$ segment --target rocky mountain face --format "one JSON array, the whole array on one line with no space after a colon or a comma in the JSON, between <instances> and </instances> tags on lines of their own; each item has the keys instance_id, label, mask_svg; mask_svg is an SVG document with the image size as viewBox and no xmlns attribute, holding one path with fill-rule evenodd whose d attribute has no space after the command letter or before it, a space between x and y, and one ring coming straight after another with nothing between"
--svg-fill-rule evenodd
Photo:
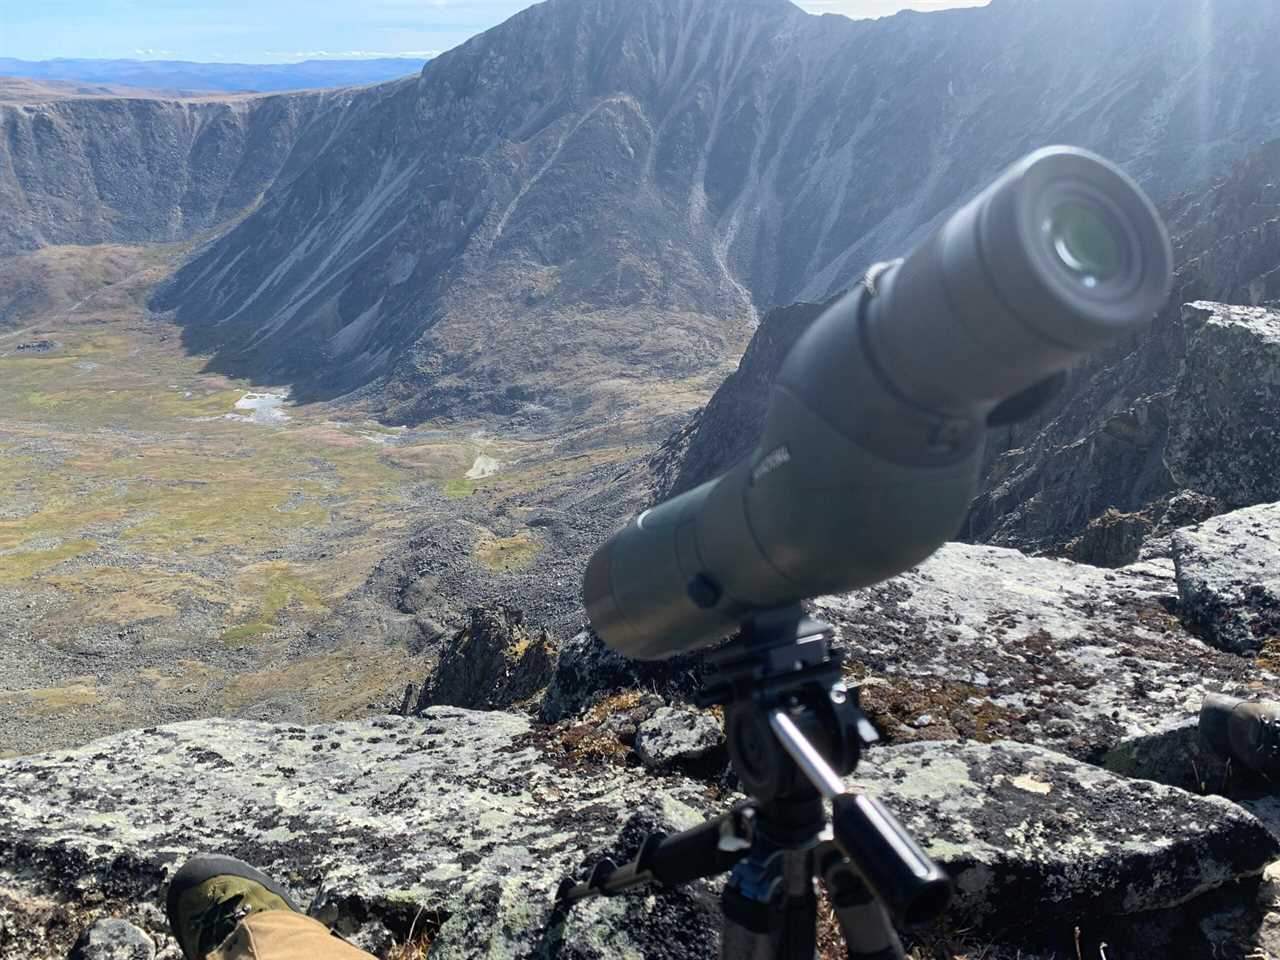
<instances>
[{"instance_id":1,"label":"rocky mountain face","mask_svg":"<svg viewBox=\"0 0 1280 960\"><path fill-rule=\"evenodd\" d=\"M1216 3L1210 17L1196 0L1000 2L979 9L860 22L806 15L785 0L549 0L428 64L418 81L366 90L328 113L323 130L298 140L289 169L242 223L199 253L154 302L185 326L191 347L216 351L220 367L295 384L299 395L331 396L376 383L375 402L385 417L402 422L481 412L575 414L600 397L636 398L652 380L702 382L745 345L756 307L829 296L875 259L898 253L1007 163L1045 142L1074 142L1117 158L1159 197L1175 196L1280 131L1280 69L1263 42L1280 12L1238 0Z\"/></svg>"},{"instance_id":2,"label":"rocky mountain face","mask_svg":"<svg viewBox=\"0 0 1280 960\"><path fill-rule=\"evenodd\" d=\"M1063 394L1030 421L991 433L987 474L963 535L966 539L1065 555L1084 562L1118 566L1136 560L1144 542L1223 511L1280 499L1272 465L1278 454L1275 411L1280 408L1276 371L1280 313L1263 307L1233 307L1195 300L1201 296L1254 305L1280 301L1280 141L1274 141L1247 156L1228 176L1164 202L1163 210L1175 242L1179 265L1173 296L1146 333L1083 365ZM739 367L685 431L688 435L663 465L670 482L658 492L665 497L713 478L755 446L767 405L767 391L790 347L822 308L800 303L765 316Z\"/></svg>"},{"instance_id":3,"label":"rocky mountain face","mask_svg":"<svg viewBox=\"0 0 1280 960\"><path fill-rule=\"evenodd\" d=\"M243 213L282 172L300 135L320 116L351 98L348 92L260 98L169 100L62 95L36 103L0 105L0 256L9 258L23 251L62 244L161 243L188 240Z\"/></svg>"},{"instance_id":4,"label":"rocky mountain face","mask_svg":"<svg viewBox=\"0 0 1280 960\"><path fill-rule=\"evenodd\" d=\"M1226 177L1166 202L1165 211L1180 263L1173 295L1146 335L1087 364L1058 402L1038 419L995 438L983 496L975 503L967 534L970 538L1033 550L1064 551L1110 508L1125 514L1143 514L1144 534L1157 525L1166 500L1184 489L1221 501L1220 510L1268 502L1280 495L1262 463L1275 445L1272 405L1275 401L1275 314L1216 306L1184 306L1200 298L1254 306L1280 300L1280 141L1273 141L1248 156Z\"/></svg>"}]
</instances>

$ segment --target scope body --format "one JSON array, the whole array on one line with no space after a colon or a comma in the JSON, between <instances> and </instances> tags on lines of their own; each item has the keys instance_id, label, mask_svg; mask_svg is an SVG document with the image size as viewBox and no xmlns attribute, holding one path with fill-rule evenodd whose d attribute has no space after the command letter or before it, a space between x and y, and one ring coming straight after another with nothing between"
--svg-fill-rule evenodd
<instances>
[{"instance_id":1,"label":"scope body","mask_svg":"<svg viewBox=\"0 0 1280 960\"><path fill-rule=\"evenodd\" d=\"M1137 185L1109 162L1076 148L1056 147L1037 152L1020 161L953 216L906 259L878 268L813 323L786 358L775 381L759 447L722 476L640 515L599 549L588 565L583 596L592 625L607 645L630 658L659 659L713 643L731 633L754 612L878 583L919 564L960 529L978 486L988 417L999 404L1034 389L1087 354L1140 329L1167 299L1172 273L1171 247L1160 217Z\"/></svg>"}]
</instances>

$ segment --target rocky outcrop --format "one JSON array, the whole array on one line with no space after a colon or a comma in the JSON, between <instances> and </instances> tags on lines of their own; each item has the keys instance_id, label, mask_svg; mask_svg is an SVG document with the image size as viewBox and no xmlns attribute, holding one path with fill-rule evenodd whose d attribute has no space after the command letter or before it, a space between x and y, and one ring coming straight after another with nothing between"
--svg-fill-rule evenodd
<instances>
[{"instance_id":1,"label":"rocky outcrop","mask_svg":"<svg viewBox=\"0 0 1280 960\"><path fill-rule=\"evenodd\" d=\"M701 673L701 658L695 654L658 661L634 661L613 652L590 630L581 632L560 645L553 674L541 706L541 719L552 723L579 715L611 693L639 688L661 690L679 699L692 700L698 689Z\"/></svg>"},{"instance_id":2,"label":"rocky outcrop","mask_svg":"<svg viewBox=\"0 0 1280 960\"><path fill-rule=\"evenodd\" d=\"M1009 740L1040 744L1084 760L1095 760L1130 739L1147 736L1196 716L1206 690L1244 695L1258 686L1277 683L1276 677L1254 662L1218 650L1186 633L1174 612L1180 605L1172 564L1163 560L1112 571L1051 559L1035 559L1001 548L948 544L918 568L878 586L846 596L819 598L815 613L837 625L861 683L863 702L883 734L895 741L944 739Z\"/></svg>"},{"instance_id":3,"label":"rocky outcrop","mask_svg":"<svg viewBox=\"0 0 1280 960\"><path fill-rule=\"evenodd\" d=\"M325 134L300 138L292 166L245 221L198 254L155 303L183 323L190 347L216 351L216 367L293 384L295 397L331 396L369 385L385 416L405 422L490 411L509 416L600 417L629 403L665 401L646 386L655 379L708 386L747 343L757 307L824 298L848 286L871 262L899 254L1016 156L1044 143L1073 142L1121 159L1155 195L1169 197L1215 173L1280 130L1280 109L1269 97L1280 70L1262 38L1280 24L1272 7L1226 0L1207 21L1198 0L1055 0L862 21L810 16L785 0L550 0L430 62L416 83L373 87L327 115ZM1204 43L1229 45L1234 54L1205 71Z\"/></svg>"},{"instance_id":4,"label":"rocky outcrop","mask_svg":"<svg viewBox=\"0 0 1280 960\"><path fill-rule=\"evenodd\" d=\"M1280 665L1280 503L1240 510L1174 533L1172 542L1182 618L1200 635L1213 645L1237 654L1262 654L1269 662Z\"/></svg>"},{"instance_id":5,"label":"rocky outcrop","mask_svg":"<svg viewBox=\"0 0 1280 960\"><path fill-rule=\"evenodd\" d=\"M104 919L93 924L74 945L68 960L154 960L156 953L155 943L146 933L127 921L116 919Z\"/></svg>"},{"instance_id":6,"label":"rocky outcrop","mask_svg":"<svg viewBox=\"0 0 1280 960\"><path fill-rule=\"evenodd\" d=\"M1183 316L1188 329L1185 369L1175 392L1165 460L1176 482L1218 498L1229 509L1280 500L1280 381L1280 311L1199 302L1186 305Z\"/></svg>"},{"instance_id":7,"label":"rocky outcrop","mask_svg":"<svg viewBox=\"0 0 1280 960\"><path fill-rule=\"evenodd\" d=\"M415 718L386 718L309 728L226 721L194 722L118 735L74 751L0 763L0 947L0 956L42 960L65 956L67 945L48 941L49 927L22 923L24 912L58 907L92 921L96 915L127 916L173 955L157 904L164 880L193 851L218 850L252 860L286 883L311 913L365 943L388 931L401 943L412 928L431 940L433 957L462 958L551 954L571 958L659 957L717 955L718 901L704 885L582 904L563 917L552 912L556 886L566 877L581 878L601 853L620 861L634 853L647 831L683 829L710 813L704 790L689 781L569 758L551 748L550 732L506 713L434 708ZM1121 778L1033 746L916 744L875 749L858 772L855 783L880 795L957 879L959 896L949 922L1024 934L1087 920L1092 932L1105 919L1172 906L1259 872L1279 851L1260 823L1230 802Z\"/></svg>"},{"instance_id":8,"label":"rocky outcrop","mask_svg":"<svg viewBox=\"0 0 1280 960\"><path fill-rule=\"evenodd\" d=\"M1203 300L1256 305L1280 299L1280 140L1268 143L1241 161L1231 174L1166 201L1162 211L1172 234L1178 266L1173 296L1148 333L1086 364L1074 377L1071 387L1036 419L998 432L992 439L988 472L966 528L965 538L1032 551L1060 551L1110 508L1125 514L1142 512L1183 485L1219 496L1187 478L1226 462L1247 444L1247 434L1232 425L1222 434L1223 413L1202 409L1216 389L1213 381L1198 382L1196 377L1212 370L1256 398L1263 391L1237 376L1237 370L1256 369L1243 329L1214 329L1197 342L1203 308L1184 320L1183 304ZM1208 458L1202 467L1183 468L1181 454L1166 458L1166 449L1194 449ZM1266 424L1280 416L1272 397L1272 407L1247 414L1245 420ZM1228 308L1207 308L1220 315ZM1245 450L1246 464L1255 452ZM1277 498L1267 495L1251 503Z\"/></svg>"},{"instance_id":9,"label":"rocky outcrop","mask_svg":"<svg viewBox=\"0 0 1280 960\"><path fill-rule=\"evenodd\" d=\"M939 749L936 745L916 744L874 750L852 779L884 800L934 857L947 864L958 889L955 911L974 924L1001 926L1053 926L1055 921L1133 914L1177 905L1243 876L1257 875L1280 855L1280 845L1257 820L1223 798L1197 797L1175 788L1124 778L1037 747L1008 743L987 746L973 743ZM1033 915L1009 904L1036 905Z\"/></svg>"},{"instance_id":10,"label":"rocky outcrop","mask_svg":"<svg viewBox=\"0 0 1280 960\"><path fill-rule=\"evenodd\" d=\"M444 644L433 672L423 687L416 706L417 710L446 705L478 709L503 709L530 702L540 694L550 680L553 666L551 639L547 632L532 630L527 626L522 612L510 606L472 608L468 615L468 625Z\"/></svg>"},{"instance_id":11,"label":"rocky outcrop","mask_svg":"<svg viewBox=\"0 0 1280 960\"><path fill-rule=\"evenodd\" d=\"M1185 526L1201 522L1222 512L1222 505L1215 498L1189 490L1183 490L1154 502L1144 510L1128 514L1110 509L1089 523L1080 536L1064 545L1063 554L1067 559L1094 566L1113 568L1122 567L1143 559L1169 558L1171 554L1170 538L1173 532Z\"/></svg>"},{"instance_id":12,"label":"rocky outcrop","mask_svg":"<svg viewBox=\"0 0 1280 960\"><path fill-rule=\"evenodd\" d=\"M553 943L566 958L663 957L663 945L677 938L696 956L715 955L715 900L700 888L591 904L574 911L562 926L548 924L556 888L566 876L579 875L598 852L622 859L634 852L646 831L682 829L702 818L704 799L694 785L668 780L658 793L643 775L597 766L570 766L541 750L539 733L524 720L506 713L433 708L419 718L390 718L310 728L223 721L196 722L123 734L75 751L0 763L0 890L17 891L36 906L49 898L137 916L137 904L160 902L160 885L190 853L215 849L256 863L289 885L311 912L350 931L376 921L404 941L412 926L432 939L432 955L456 959L506 955ZM0 956L57 957L50 946L24 951L41 934L17 919L0 937Z\"/></svg>"},{"instance_id":13,"label":"rocky outcrop","mask_svg":"<svg viewBox=\"0 0 1280 960\"><path fill-rule=\"evenodd\" d=\"M1090 522L1081 535L1066 545L1063 552L1067 559L1094 566L1113 568L1125 566L1138 560L1143 546L1152 530L1152 522L1145 512L1124 514L1109 508L1102 516Z\"/></svg>"},{"instance_id":14,"label":"rocky outcrop","mask_svg":"<svg viewBox=\"0 0 1280 960\"><path fill-rule=\"evenodd\" d=\"M660 706L648 719L639 724L634 743L636 753L645 765L654 769L680 768L692 773L713 773L723 769L728 759L722 725L718 718L690 710Z\"/></svg>"}]
</instances>

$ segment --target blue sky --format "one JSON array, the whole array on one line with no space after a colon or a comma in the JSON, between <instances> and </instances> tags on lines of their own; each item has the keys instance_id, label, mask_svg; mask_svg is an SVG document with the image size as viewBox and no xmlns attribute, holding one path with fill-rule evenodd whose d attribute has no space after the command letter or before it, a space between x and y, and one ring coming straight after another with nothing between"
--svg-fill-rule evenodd
<instances>
[{"instance_id":1,"label":"blue sky","mask_svg":"<svg viewBox=\"0 0 1280 960\"><path fill-rule=\"evenodd\" d=\"M205 0L0 0L0 56L36 60L56 57L170 59L266 63L315 58L349 58L369 56L428 56L456 45L531 4L528 0ZM987 0L798 0L800 6L814 13L832 12L857 17L887 15L907 7L924 10L983 5Z\"/></svg>"}]
</instances>

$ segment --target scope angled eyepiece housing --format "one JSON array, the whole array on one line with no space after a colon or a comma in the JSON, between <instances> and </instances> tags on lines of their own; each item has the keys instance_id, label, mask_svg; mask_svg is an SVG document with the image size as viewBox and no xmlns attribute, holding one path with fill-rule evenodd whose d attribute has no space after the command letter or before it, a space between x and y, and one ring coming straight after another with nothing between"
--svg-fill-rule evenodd
<instances>
[{"instance_id":1,"label":"scope angled eyepiece housing","mask_svg":"<svg viewBox=\"0 0 1280 960\"><path fill-rule=\"evenodd\" d=\"M662 659L724 639L756 611L878 583L919 564L960 529L977 489L988 417L1002 404L1028 394L1090 353L1142 329L1168 298L1172 276L1172 248L1158 213L1134 181L1105 159L1076 148L1052 146L1018 161L903 260L877 269L813 323L789 353L774 384L761 442L753 453L720 477L640 515L596 551L585 574L584 599L593 628L608 646L631 659Z\"/></svg>"}]
</instances>

